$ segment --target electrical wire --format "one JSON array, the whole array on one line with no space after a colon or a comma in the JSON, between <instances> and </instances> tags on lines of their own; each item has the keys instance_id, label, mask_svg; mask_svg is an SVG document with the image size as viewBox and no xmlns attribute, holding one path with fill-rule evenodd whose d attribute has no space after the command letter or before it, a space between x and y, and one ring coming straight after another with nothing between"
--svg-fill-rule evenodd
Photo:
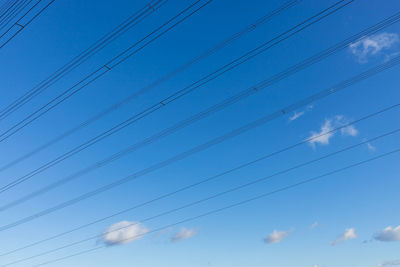
<instances>
[{"instance_id":1,"label":"electrical wire","mask_svg":"<svg viewBox=\"0 0 400 267\"><path fill-rule=\"evenodd\" d=\"M377 66L334 86L318 92L293 104L287 106L275 112L269 114L220 136L212 139L206 142L153 165L120 179L74 198L18 220L0 227L0 231L4 231L28 222L73 205L92 197L139 178L149 173L153 172L171 164L182 160L188 157L234 137L242 134L250 130L265 124L288 113L308 105L347 88L352 85L364 80L385 70L400 64L400 56L399 56L387 62Z\"/></svg>"},{"instance_id":2,"label":"electrical wire","mask_svg":"<svg viewBox=\"0 0 400 267\"><path fill-rule=\"evenodd\" d=\"M324 18L346 6L352 2L348 2L338 7L334 5L320 12L287 31L239 57L225 65L205 76L188 86L178 91L140 112L132 116L123 122L116 125L97 136L81 144L69 151L61 155L49 162L21 177L13 180L12 182L0 188L0 193L4 192L17 185L72 156L85 149L97 143L137 121L145 117L171 103L188 94L194 90L204 85L261 53L285 40L295 34L303 30ZM325 14L323 14L332 8L335 8L333 10ZM249 90L254 92L254 87ZM302 24L307 24L302 27L301 28ZM275 43L272 41L278 39ZM244 92L245 94L249 94L249 92ZM282 35L284 38L279 39ZM285 35L287 33L291 33L289 35ZM294 32L293 29L297 29Z\"/></svg>"},{"instance_id":3,"label":"electrical wire","mask_svg":"<svg viewBox=\"0 0 400 267\"><path fill-rule=\"evenodd\" d=\"M166 4L168 0L152 0L139 10L135 12L120 24L112 29L112 30L103 36L98 40L76 56L71 60L58 69L44 80L14 101L0 112L0 120L5 118L18 109L62 78L89 59L129 30L138 24L150 15ZM25 27L33 20L31 20L23 26Z\"/></svg>"},{"instance_id":4,"label":"electrical wire","mask_svg":"<svg viewBox=\"0 0 400 267\"><path fill-rule=\"evenodd\" d=\"M198 7L195 6L204 0L198 0L182 10L177 14L137 42L110 60L105 64L99 67L94 71L75 84L29 115L11 127L0 135L0 142L4 141L14 134L45 114L77 93L110 71L115 67L143 49L193 15L212 2L214 0L208 0L206 1ZM130 51L152 36L155 35L154 37L133 51ZM189 15L183 15L188 11ZM170 27L167 25L173 23ZM194 11L190 11L193 7ZM161 31L161 34L156 32ZM184 18L178 18L182 16ZM162 29L168 27L164 30ZM177 20L177 22L173 21Z\"/></svg>"},{"instance_id":5,"label":"electrical wire","mask_svg":"<svg viewBox=\"0 0 400 267\"><path fill-rule=\"evenodd\" d=\"M9 28L8 27L7 31L0 36L0 39L4 37L12 28L17 27L18 27L18 30L13 33L7 40L0 45L0 49L7 45L12 39L13 39L24 29L38 17L56 0L52 0L43 7L31 18L24 24L22 26L21 22L26 16L40 4L41 0L40 0L34 5L26 12L24 14L20 19ZM1 119L1 114L0 117Z\"/></svg>"},{"instance_id":6,"label":"electrical wire","mask_svg":"<svg viewBox=\"0 0 400 267\"><path fill-rule=\"evenodd\" d=\"M123 242L137 238L184 223L216 213L254 201L281 192L306 184L313 182L332 175L337 174L346 170L363 165L365 164L394 154L400 152L400 148L398 148L388 152L354 163L345 166L325 173L307 178L300 181L280 188L275 190L252 197L205 213L179 221L175 223L152 230L145 233L136 235L133 237L125 238L121 240ZM280 174L280 171L271 175L263 177L243 185L232 188L228 190L194 202L189 203L179 207L145 219L149 220L163 216L198 204L223 195L236 191L243 188L266 180ZM26 258L7 264L0 266L4 267L28 260L70 247L77 244L102 237L104 235L98 235L60 247ZM304 164L309 164L317 161L321 159L316 159L309 162L297 165L297 166L293 168L298 168ZM93 248L87 251L92 251L95 249L103 248L108 246L106 243L95 248ZM54 260L49 262L39 264L33 266L41 266L50 263L56 262ZM284 173L288 172L291 169L287 169L281 172ZM85 249L78 254L80 255L86 251ZM323 158L329 157L331 155L325 155ZM64 259L67 257L63 257L59 259ZM125 227L121 227L121 229L128 227L128 226ZM341 152L333 152L337 154Z\"/></svg>"},{"instance_id":7,"label":"electrical wire","mask_svg":"<svg viewBox=\"0 0 400 267\"><path fill-rule=\"evenodd\" d=\"M255 21L240 31L236 33L192 59L154 82L130 95L119 102L111 106L73 128L65 132L53 139L18 158L13 160L0 168L0 172L5 170L33 156L43 150L59 142L74 133L86 127L110 113L120 108L142 94L158 86L164 82L184 71L195 64L222 49L244 35L254 30L264 23L268 22L272 18L295 5L300 1L295 0L284 3L283 5Z\"/></svg>"},{"instance_id":8,"label":"electrical wire","mask_svg":"<svg viewBox=\"0 0 400 267\"><path fill-rule=\"evenodd\" d=\"M29 248L49 241L93 225L134 210L175 195L188 190L223 177L224 176L242 169L280 154L291 150L303 145L319 139L322 137L330 135L341 130L392 110L392 109L400 107L400 103L399 103L366 115L358 119L342 125L331 130L321 133L278 150L266 154L253 160L246 162L228 170L219 173L213 176L202 179L196 182L173 191L144 202L135 205L120 211L93 221L74 228L70 230L49 237L12 250L1 254L0 257L4 256ZM395 130L383 135L363 141L357 145L367 144L376 140L398 132L400 130Z\"/></svg>"}]
</instances>

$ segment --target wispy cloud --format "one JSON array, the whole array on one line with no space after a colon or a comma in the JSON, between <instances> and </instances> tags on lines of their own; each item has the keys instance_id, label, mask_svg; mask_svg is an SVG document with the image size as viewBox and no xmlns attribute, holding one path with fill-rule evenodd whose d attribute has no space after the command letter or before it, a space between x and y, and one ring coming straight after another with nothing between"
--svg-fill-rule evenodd
<instances>
[{"instance_id":1,"label":"wispy cloud","mask_svg":"<svg viewBox=\"0 0 400 267\"><path fill-rule=\"evenodd\" d=\"M286 231L282 231L274 230L271 234L267 236L264 240L265 243L270 244L279 243L284 239L289 236L292 232L292 230Z\"/></svg>"},{"instance_id":2,"label":"wispy cloud","mask_svg":"<svg viewBox=\"0 0 400 267\"><path fill-rule=\"evenodd\" d=\"M103 241L108 245L118 245L127 244L135 240L141 239L149 230L142 224L137 222L122 221L112 225L104 231L103 236Z\"/></svg>"},{"instance_id":3,"label":"wispy cloud","mask_svg":"<svg viewBox=\"0 0 400 267\"><path fill-rule=\"evenodd\" d=\"M375 233L374 239L385 242L396 241L400 241L400 224L399 226L392 228L394 227L389 226L384 229L376 234Z\"/></svg>"},{"instance_id":4,"label":"wispy cloud","mask_svg":"<svg viewBox=\"0 0 400 267\"><path fill-rule=\"evenodd\" d=\"M325 119L325 122L321 126L319 132L311 131L311 135L306 139L309 139L309 142L314 148L316 144L324 145L328 145L330 143L330 139L336 134L336 132L332 132L335 128L344 126L344 125L348 124L348 120L342 115L337 115L329 119ZM358 136L359 132L354 125L349 125L341 129L340 132L342 136L353 136L351 137Z\"/></svg>"},{"instance_id":5,"label":"wispy cloud","mask_svg":"<svg viewBox=\"0 0 400 267\"><path fill-rule=\"evenodd\" d=\"M374 152L376 149L376 147L369 143L366 144L369 151Z\"/></svg>"},{"instance_id":6,"label":"wispy cloud","mask_svg":"<svg viewBox=\"0 0 400 267\"><path fill-rule=\"evenodd\" d=\"M355 232L355 228L348 228L350 229L346 229L344 233L342 235L338 236L338 238L330 243L333 246L339 243L344 241L353 239L357 238L357 234Z\"/></svg>"},{"instance_id":7,"label":"wispy cloud","mask_svg":"<svg viewBox=\"0 0 400 267\"><path fill-rule=\"evenodd\" d=\"M317 226L318 228L319 223L318 222L314 222L310 227L312 229L316 228Z\"/></svg>"},{"instance_id":8,"label":"wispy cloud","mask_svg":"<svg viewBox=\"0 0 400 267\"><path fill-rule=\"evenodd\" d=\"M389 33L386 32L366 37L360 40L349 45L350 50L357 58L360 63L364 63L368 62L368 57L376 55L384 50L387 50L391 48L399 42L399 38L398 34L394 33Z\"/></svg>"},{"instance_id":9,"label":"wispy cloud","mask_svg":"<svg viewBox=\"0 0 400 267\"><path fill-rule=\"evenodd\" d=\"M173 236L171 239L171 242L177 242L188 239L192 238L197 232L193 229L182 228L181 230L174 235Z\"/></svg>"},{"instance_id":10,"label":"wispy cloud","mask_svg":"<svg viewBox=\"0 0 400 267\"><path fill-rule=\"evenodd\" d=\"M400 260L396 260L392 261L388 261L381 263L376 266L380 267L393 266L395 266L400 265Z\"/></svg>"},{"instance_id":11,"label":"wispy cloud","mask_svg":"<svg viewBox=\"0 0 400 267\"><path fill-rule=\"evenodd\" d=\"M299 118L305 114L305 111L297 112L295 111L292 116L289 117L289 120L292 121L293 121Z\"/></svg>"},{"instance_id":12,"label":"wispy cloud","mask_svg":"<svg viewBox=\"0 0 400 267\"><path fill-rule=\"evenodd\" d=\"M292 115L292 116L289 117L289 120L290 122L296 120L301 117L305 115L305 114L313 109L313 105L309 105L308 107L307 105L307 108L301 111L294 111Z\"/></svg>"}]
</instances>

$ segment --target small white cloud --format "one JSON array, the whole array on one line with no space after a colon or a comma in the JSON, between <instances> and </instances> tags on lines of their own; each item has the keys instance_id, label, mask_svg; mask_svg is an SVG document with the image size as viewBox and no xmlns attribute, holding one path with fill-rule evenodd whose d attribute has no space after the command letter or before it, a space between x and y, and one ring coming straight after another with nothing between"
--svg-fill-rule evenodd
<instances>
[{"instance_id":1,"label":"small white cloud","mask_svg":"<svg viewBox=\"0 0 400 267\"><path fill-rule=\"evenodd\" d=\"M377 233L374 237L377 240L385 242L396 241L400 241L400 225L394 228L390 226L387 227L383 230Z\"/></svg>"},{"instance_id":2,"label":"small white cloud","mask_svg":"<svg viewBox=\"0 0 400 267\"><path fill-rule=\"evenodd\" d=\"M345 230L344 234L340 235L336 240L330 242L332 243L329 243L333 246L339 243L344 241L353 239L357 238L357 234L355 232L355 228L350 228Z\"/></svg>"},{"instance_id":3,"label":"small white cloud","mask_svg":"<svg viewBox=\"0 0 400 267\"><path fill-rule=\"evenodd\" d=\"M342 135L347 136L356 136L358 135L358 131L353 125L349 125L349 126L342 128L341 131Z\"/></svg>"},{"instance_id":4,"label":"small white cloud","mask_svg":"<svg viewBox=\"0 0 400 267\"><path fill-rule=\"evenodd\" d=\"M376 266L380 267L393 266L395 266L400 265L400 260L396 260L392 261L388 261L381 263Z\"/></svg>"},{"instance_id":5,"label":"small white cloud","mask_svg":"<svg viewBox=\"0 0 400 267\"><path fill-rule=\"evenodd\" d=\"M311 145L315 146L316 143L323 145L325 145L329 144L329 140L334 136L334 133L330 131L334 130L333 129L332 125L332 121L330 119L326 119L319 132L311 132L311 136L308 138Z\"/></svg>"},{"instance_id":6,"label":"small white cloud","mask_svg":"<svg viewBox=\"0 0 400 267\"><path fill-rule=\"evenodd\" d=\"M399 42L399 38L398 34L394 33L389 33L385 32L383 33L363 38L359 41L353 43L349 45L350 50L357 58L360 63L365 63L368 61L368 57L375 55L381 52L381 51L390 49L394 45Z\"/></svg>"},{"instance_id":7,"label":"small white cloud","mask_svg":"<svg viewBox=\"0 0 400 267\"><path fill-rule=\"evenodd\" d=\"M315 144L328 145L331 139L336 133L332 131L336 128L341 127L340 132L342 136L349 136L353 137L359 134L358 130L352 125L344 126L349 123L347 119L342 115L337 115L330 119L326 119L324 123L321 127L319 132L312 131L310 137L308 137L309 143L315 148Z\"/></svg>"},{"instance_id":8,"label":"small white cloud","mask_svg":"<svg viewBox=\"0 0 400 267\"><path fill-rule=\"evenodd\" d=\"M376 149L377 148L368 142L367 144L366 144L369 151L374 152Z\"/></svg>"},{"instance_id":9,"label":"small white cloud","mask_svg":"<svg viewBox=\"0 0 400 267\"><path fill-rule=\"evenodd\" d=\"M358 135L358 131L353 124L340 129L342 135L345 136L353 136L353 137ZM338 127L343 126L349 123L347 119L342 115L339 115L335 116L335 125Z\"/></svg>"},{"instance_id":10,"label":"small white cloud","mask_svg":"<svg viewBox=\"0 0 400 267\"><path fill-rule=\"evenodd\" d=\"M316 228L319 224L318 222L314 222L311 226L310 228L312 229Z\"/></svg>"},{"instance_id":11,"label":"small white cloud","mask_svg":"<svg viewBox=\"0 0 400 267\"><path fill-rule=\"evenodd\" d=\"M110 226L103 234L103 240L106 244L111 245L117 245L126 244L131 242L135 240L141 239L149 230L144 226L140 223L137 222L121 221Z\"/></svg>"},{"instance_id":12,"label":"small white cloud","mask_svg":"<svg viewBox=\"0 0 400 267\"><path fill-rule=\"evenodd\" d=\"M320 267L318 265L314 265L313 267Z\"/></svg>"},{"instance_id":13,"label":"small white cloud","mask_svg":"<svg viewBox=\"0 0 400 267\"><path fill-rule=\"evenodd\" d=\"M292 121L293 121L299 118L305 114L305 111L300 111L302 112L294 112L292 116L289 117L289 120Z\"/></svg>"},{"instance_id":14,"label":"small white cloud","mask_svg":"<svg viewBox=\"0 0 400 267\"><path fill-rule=\"evenodd\" d=\"M177 242L188 239L192 238L197 232L193 229L182 228L179 232L174 235L171 239L172 242Z\"/></svg>"},{"instance_id":15,"label":"small white cloud","mask_svg":"<svg viewBox=\"0 0 400 267\"><path fill-rule=\"evenodd\" d=\"M268 244L278 243L280 242L291 234L292 231L282 231L274 230L273 232L264 239L264 242Z\"/></svg>"}]
</instances>

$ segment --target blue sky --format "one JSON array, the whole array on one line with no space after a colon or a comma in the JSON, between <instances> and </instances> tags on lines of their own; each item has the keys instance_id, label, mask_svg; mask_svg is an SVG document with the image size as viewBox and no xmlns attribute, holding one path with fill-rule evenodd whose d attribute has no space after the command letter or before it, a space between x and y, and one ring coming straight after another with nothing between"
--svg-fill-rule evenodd
<instances>
[{"instance_id":1,"label":"blue sky","mask_svg":"<svg viewBox=\"0 0 400 267\"><path fill-rule=\"evenodd\" d=\"M400 155L396 153L302 186L278 193L256 201L153 233L155 229L290 185L399 148L399 132L232 193L156 219L140 222L146 218L272 174L389 132L399 128L399 111L397 107L269 158L220 178L56 239L1 257L0 266L89 237L125 226L124 231L107 233L103 237L11 266L31 266L104 245L101 250L53 263L48 266L232 266L367 267L400 265L399 163ZM152 199L328 131L395 104L400 100L398 67L394 67L368 79L184 159L64 209L0 232L0 254L52 236ZM394 25L354 43L338 53L220 111L65 185L0 213L1 227L105 185L190 149L332 86L396 57L400 51L400 25ZM236 1L214 0L206 7L67 101L0 144L0 162L2 166L38 147L158 79L282 5L284 1ZM199 112L375 24L400 10L399 1L357 1L173 103L10 190L0 194L2 206L65 177ZM0 51L2 63L0 74L2 92L1 109L30 89L144 5L146 1L56 1L38 18ZM92 124L24 161L0 173L3 186L204 76L334 3L330 1L304 0L219 51ZM3 132L138 40L192 2L183 0L168 2L142 22L17 111L0 122ZM148 233L140 238L134 235ZM129 226L133 221L142 223Z\"/></svg>"}]
</instances>

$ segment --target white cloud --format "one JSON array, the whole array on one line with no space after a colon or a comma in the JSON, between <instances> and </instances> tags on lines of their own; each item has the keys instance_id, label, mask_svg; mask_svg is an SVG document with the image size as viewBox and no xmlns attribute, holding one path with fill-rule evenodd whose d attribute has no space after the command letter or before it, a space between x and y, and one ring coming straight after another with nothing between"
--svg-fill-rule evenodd
<instances>
[{"instance_id":1,"label":"white cloud","mask_svg":"<svg viewBox=\"0 0 400 267\"><path fill-rule=\"evenodd\" d=\"M292 231L282 231L274 230L273 232L264 239L264 242L268 244L278 243L282 241L282 240L290 235Z\"/></svg>"},{"instance_id":2,"label":"white cloud","mask_svg":"<svg viewBox=\"0 0 400 267\"><path fill-rule=\"evenodd\" d=\"M307 139L311 139L309 141L310 144L315 145L315 143L318 143L322 145L326 145L329 144L329 140L334 136L334 133L330 131L334 130L333 129L332 125L332 121L330 119L326 119L319 132L315 132L313 131L311 132L311 136Z\"/></svg>"},{"instance_id":3,"label":"white cloud","mask_svg":"<svg viewBox=\"0 0 400 267\"><path fill-rule=\"evenodd\" d=\"M315 144L325 145L329 145L330 140L336 133L332 131L336 128L341 127L348 124L348 120L342 115L337 115L329 119L325 119L325 121L322 125L319 132L312 131L311 136L307 138L312 146L315 147ZM355 127L354 125L348 125L348 126L341 128L340 132L342 136L349 136L353 137L358 135L359 131Z\"/></svg>"},{"instance_id":4,"label":"white cloud","mask_svg":"<svg viewBox=\"0 0 400 267\"><path fill-rule=\"evenodd\" d=\"M396 260L394 261L389 261L378 264L378 267L394 266L400 265L400 260Z\"/></svg>"},{"instance_id":5,"label":"white cloud","mask_svg":"<svg viewBox=\"0 0 400 267\"><path fill-rule=\"evenodd\" d=\"M340 129L342 135L345 136L353 136L353 137L358 135L358 131L353 124ZM335 116L335 123L337 127L343 126L349 123L347 119L342 115L339 115Z\"/></svg>"},{"instance_id":6,"label":"white cloud","mask_svg":"<svg viewBox=\"0 0 400 267\"><path fill-rule=\"evenodd\" d=\"M359 63L365 63L368 61L368 57L375 55L384 50L390 49L393 45L399 42L399 38L398 34L394 33L390 33L384 32L385 33L378 34L364 38L359 41L353 43L349 45L350 50L358 59Z\"/></svg>"},{"instance_id":7,"label":"white cloud","mask_svg":"<svg viewBox=\"0 0 400 267\"><path fill-rule=\"evenodd\" d=\"M355 228L350 228L345 230L344 234L341 235L335 240L330 243L332 246L344 241L353 239L357 238L357 234L355 232Z\"/></svg>"},{"instance_id":8,"label":"white cloud","mask_svg":"<svg viewBox=\"0 0 400 267\"><path fill-rule=\"evenodd\" d=\"M174 235L171 239L172 242L179 242L179 241L188 239L193 237L197 232L193 229L182 228L179 232Z\"/></svg>"},{"instance_id":9,"label":"white cloud","mask_svg":"<svg viewBox=\"0 0 400 267\"><path fill-rule=\"evenodd\" d=\"M131 242L135 240L141 239L149 230L142 224L137 222L121 221L110 226L103 234L103 240L106 244L111 245L115 245L126 244Z\"/></svg>"},{"instance_id":10,"label":"white cloud","mask_svg":"<svg viewBox=\"0 0 400 267\"><path fill-rule=\"evenodd\" d=\"M313 267L320 267L318 265L314 265Z\"/></svg>"},{"instance_id":11,"label":"white cloud","mask_svg":"<svg viewBox=\"0 0 400 267\"><path fill-rule=\"evenodd\" d=\"M390 226L387 227L383 230L377 233L374 237L377 240L385 242L394 241L400 241L400 225L394 228Z\"/></svg>"},{"instance_id":12,"label":"white cloud","mask_svg":"<svg viewBox=\"0 0 400 267\"><path fill-rule=\"evenodd\" d=\"M299 118L305 114L305 111L300 111L302 112L294 112L292 116L289 117L289 120L292 121L293 121Z\"/></svg>"},{"instance_id":13,"label":"white cloud","mask_svg":"<svg viewBox=\"0 0 400 267\"><path fill-rule=\"evenodd\" d=\"M342 135L347 136L356 136L358 135L358 131L353 125L349 125L349 126L342 128L341 131Z\"/></svg>"},{"instance_id":14,"label":"white cloud","mask_svg":"<svg viewBox=\"0 0 400 267\"><path fill-rule=\"evenodd\" d=\"M314 222L311 226L310 228L312 229L316 228L319 224L318 222Z\"/></svg>"},{"instance_id":15,"label":"white cloud","mask_svg":"<svg viewBox=\"0 0 400 267\"><path fill-rule=\"evenodd\" d=\"M366 144L369 151L374 152L376 149L377 148L368 142L367 144Z\"/></svg>"}]
</instances>

